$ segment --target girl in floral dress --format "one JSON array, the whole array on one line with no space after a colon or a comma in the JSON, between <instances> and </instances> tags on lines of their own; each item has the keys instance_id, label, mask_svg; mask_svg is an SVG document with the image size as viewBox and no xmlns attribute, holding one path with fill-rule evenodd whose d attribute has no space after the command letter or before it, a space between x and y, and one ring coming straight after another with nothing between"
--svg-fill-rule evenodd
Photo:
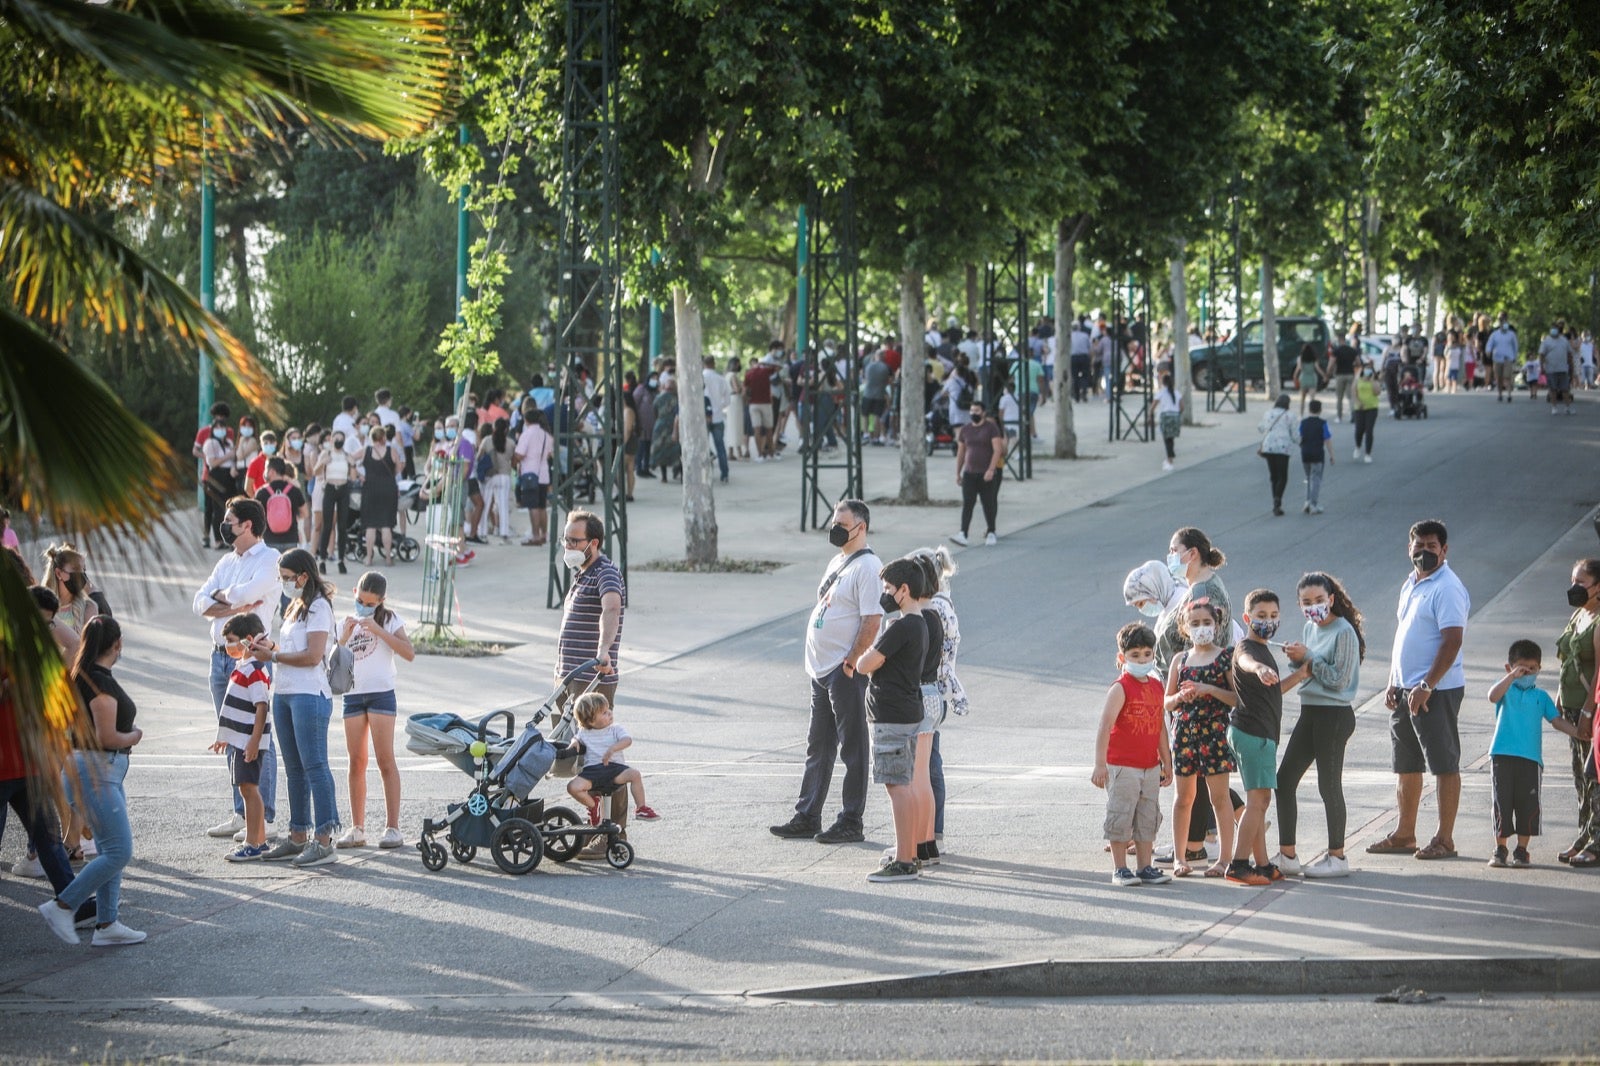
<instances>
[{"instance_id":1,"label":"girl in floral dress","mask_svg":"<svg viewBox=\"0 0 1600 1066\"><path fill-rule=\"evenodd\" d=\"M1226 857L1233 854L1234 823L1229 794L1229 776L1236 766L1226 738L1230 710L1238 701L1231 686L1232 650L1220 643L1226 639L1228 619L1205 597L1191 599L1182 610L1178 625L1191 647L1173 658L1167 679L1165 710L1174 716L1173 744L1176 792L1172 816L1175 854L1183 854L1197 791L1196 775L1204 775L1210 804L1216 816L1221 846L1219 860L1205 871L1207 877L1222 877L1226 869ZM1186 861L1177 861L1174 875L1188 876L1193 871Z\"/></svg>"}]
</instances>

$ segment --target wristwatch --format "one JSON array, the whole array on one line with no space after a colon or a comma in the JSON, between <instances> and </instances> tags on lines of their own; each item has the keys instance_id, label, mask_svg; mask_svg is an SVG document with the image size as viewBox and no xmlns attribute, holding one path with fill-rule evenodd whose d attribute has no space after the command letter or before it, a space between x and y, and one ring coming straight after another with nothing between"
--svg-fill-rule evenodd
<instances>
[{"instance_id":1,"label":"wristwatch","mask_svg":"<svg viewBox=\"0 0 1600 1066\"><path fill-rule=\"evenodd\" d=\"M1423 680L1416 685L1415 687L1426 691L1430 693L1434 692L1434 687L1425 680Z\"/></svg>"}]
</instances>

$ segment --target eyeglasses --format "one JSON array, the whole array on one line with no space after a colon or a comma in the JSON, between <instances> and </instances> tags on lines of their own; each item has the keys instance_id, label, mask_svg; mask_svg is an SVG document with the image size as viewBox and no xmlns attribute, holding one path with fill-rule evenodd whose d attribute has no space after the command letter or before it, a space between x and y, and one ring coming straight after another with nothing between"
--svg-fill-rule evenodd
<instances>
[{"instance_id":1,"label":"eyeglasses","mask_svg":"<svg viewBox=\"0 0 1600 1066\"><path fill-rule=\"evenodd\" d=\"M563 542L565 546L576 548L590 542L594 538L565 536Z\"/></svg>"}]
</instances>

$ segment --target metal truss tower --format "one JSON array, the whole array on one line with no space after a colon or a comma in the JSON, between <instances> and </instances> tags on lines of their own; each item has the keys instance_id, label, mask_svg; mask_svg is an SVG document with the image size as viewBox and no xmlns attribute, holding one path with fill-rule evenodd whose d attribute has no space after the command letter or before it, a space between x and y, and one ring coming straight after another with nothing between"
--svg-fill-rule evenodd
<instances>
[{"instance_id":1,"label":"metal truss tower","mask_svg":"<svg viewBox=\"0 0 1600 1066\"><path fill-rule=\"evenodd\" d=\"M1246 409L1246 385L1243 379L1243 312L1242 269L1238 189L1230 189L1225 207L1219 212L1214 202L1210 217L1213 225L1212 250L1208 273L1208 294L1213 328L1216 334L1214 352L1226 343L1234 350L1225 362L1235 368L1234 379L1224 381L1214 365L1208 376L1206 410L1210 412L1233 410L1243 413ZM1225 342L1221 339L1226 334L1229 339ZM1231 303L1222 302L1231 296Z\"/></svg>"},{"instance_id":2,"label":"metal truss tower","mask_svg":"<svg viewBox=\"0 0 1600 1066\"><path fill-rule=\"evenodd\" d=\"M1153 394L1154 354L1152 350L1150 290L1148 284L1130 275L1121 294L1113 288L1113 313L1110 325L1111 343L1107 356L1111 368L1109 441L1134 440L1148 442L1155 439ZM1141 316L1145 325L1140 336L1135 336L1132 327L1136 316Z\"/></svg>"},{"instance_id":3,"label":"metal truss tower","mask_svg":"<svg viewBox=\"0 0 1600 1066\"><path fill-rule=\"evenodd\" d=\"M1005 382L1012 376L1012 350L1024 361L1028 358L1028 325L1027 246L1025 234L1018 232L1005 262L989 262L985 268L983 298L984 343L989 351L988 378L981 383L983 403L997 420ZM1033 396L1031 374L1016 373L1016 397L1019 407L1017 437L1009 452L1006 466L1013 478L1027 481L1032 475Z\"/></svg>"},{"instance_id":4,"label":"metal truss tower","mask_svg":"<svg viewBox=\"0 0 1600 1066\"><path fill-rule=\"evenodd\" d=\"M815 189L809 199L803 249L802 307L806 309L806 334L808 341L803 350L808 399L807 426L803 427L801 530L826 528L838 499L863 498L860 389L861 368L858 350L858 258L856 245L853 183L848 181L834 193ZM844 357L844 371L838 375L843 393L831 387L821 343L830 338ZM843 471L842 490L835 496L823 488L823 471ZM823 461L823 446L836 425L841 436L835 458Z\"/></svg>"}]
</instances>

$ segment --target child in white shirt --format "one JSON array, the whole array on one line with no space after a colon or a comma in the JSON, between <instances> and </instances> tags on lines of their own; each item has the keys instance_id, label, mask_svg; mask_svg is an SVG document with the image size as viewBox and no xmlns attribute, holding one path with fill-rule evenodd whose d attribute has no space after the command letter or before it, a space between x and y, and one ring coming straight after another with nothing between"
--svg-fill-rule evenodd
<instances>
[{"instance_id":1,"label":"child in white shirt","mask_svg":"<svg viewBox=\"0 0 1600 1066\"><path fill-rule=\"evenodd\" d=\"M612 761L615 754L631 746L632 738L625 728L615 723L612 708L605 696L597 692L589 692L577 698L574 704L574 714L580 726L574 739L582 748L582 766L567 787L569 795L587 808L593 809L598 801L590 796L591 789L625 785L629 788L635 807L635 816L642 820L656 820L660 815L646 804L641 772L619 761Z\"/></svg>"}]
</instances>

